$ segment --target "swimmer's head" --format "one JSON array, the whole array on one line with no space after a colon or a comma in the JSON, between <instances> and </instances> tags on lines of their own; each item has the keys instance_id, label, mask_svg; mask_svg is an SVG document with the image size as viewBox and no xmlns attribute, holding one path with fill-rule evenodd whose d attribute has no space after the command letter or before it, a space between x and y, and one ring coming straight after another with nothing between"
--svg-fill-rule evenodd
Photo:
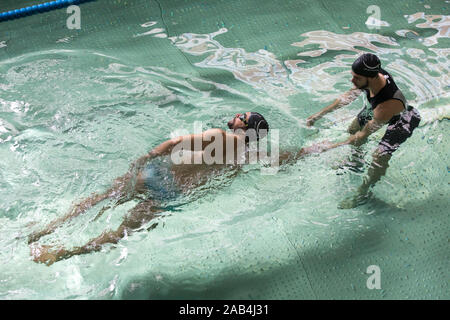
<instances>
[{"instance_id":1,"label":"swimmer's head","mask_svg":"<svg viewBox=\"0 0 450 320\"><path fill-rule=\"evenodd\" d=\"M267 122L264 117L260 114L256 112L247 112L245 113L236 114L235 117L228 122L228 127L234 131L240 129L250 134L253 133L256 137L256 141L268 134L269 126Z\"/></svg>"},{"instance_id":2,"label":"swimmer's head","mask_svg":"<svg viewBox=\"0 0 450 320\"><path fill-rule=\"evenodd\" d=\"M379 59L376 55L369 53L365 53L356 59L352 65L352 71L357 74L362 76L369 77L376 77L380 71L381 69L381 63Z\"/></svg>"},{"instance_id":3,"label":"swimmer's head","mask_svg":"<svg viewBox=\"0 0 450 320\"><path fill-rule=\"evenodd\" d=\"M369 53L365 53L359 57L353 62L352 67L352 76L353 74L352 82L357 88L362 89L366 89L368 86L369 77L370 79L377 77L381 69L381 63L379 59L376 55Z\"/></svg>"}]
</instances>

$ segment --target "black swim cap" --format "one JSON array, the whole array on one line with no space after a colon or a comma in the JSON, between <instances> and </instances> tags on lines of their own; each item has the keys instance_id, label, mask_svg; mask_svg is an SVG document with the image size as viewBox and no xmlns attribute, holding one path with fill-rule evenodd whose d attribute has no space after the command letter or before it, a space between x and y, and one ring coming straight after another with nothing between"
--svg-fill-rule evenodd
<instances>
[{"instance_id":1,"label":"black swim cap","mask_svg":"<svg viewBox=\"0 0 450 320\"><path fill-rule=\"evenodd\" d=\"M373 77L377 76L381 68L381 63L379 59L376 55L369 53L365 53L356 59L352 65L352 69L354 73L367 77Z\"/></svg>"},{"instance_id":2,"label":"black swim cap","mask_svg":"<svg viewBox=\"0 0 450 320\"><path fill-rule=\"evenodd\" d=\"M248 127L246 128L250 129L250 128L255 130L257 140L264 137L268 132L269 130L269 126L267 122L264 117L260 114L256 112L251 112L249 117L247 121Z\"/></svg>"}]
</instances>

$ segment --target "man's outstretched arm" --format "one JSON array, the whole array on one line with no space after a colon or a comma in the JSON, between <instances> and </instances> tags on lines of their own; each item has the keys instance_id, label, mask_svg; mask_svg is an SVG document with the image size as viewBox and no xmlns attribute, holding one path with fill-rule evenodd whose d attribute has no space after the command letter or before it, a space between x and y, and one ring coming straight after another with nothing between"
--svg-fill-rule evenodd
<instances>
[{"instance_id":1,"label":"man's outstretched arm","mask_svg":"<svg viewBox=\"0 0 450 320\"><path fill-rule=\"evenodd\" d=\"M344 145L351 144L349 145L359 146L365 143L370 135L375 132L383 126L385 122L382 120L377 119L373 118L375 119L370 120L361 130L352 135L347 139L344 141L334 144L330 145L328 149L325 150L327 150L335 148Z\"/></svg>"},{"instance_id":2,"label":"man's outstretched arm","mask_svg":"<svg viewBox=\"0 0 450 320\"><path fill-rule=\"evenodd\" d=\"M279 161L275 164L285 164L294 162L310 154L319 153L321 153L327 150L331 149L332 143L328 141L325 141L318 143L308 147L304 147L299 150L295 152L289 151L282 152L279 156Z\"/></svg>"},{"instance_id":3,"label":"man's outstretched arm","mask_svg":"<svg viewBox=\"0 0 450 320\"><path fill-rule=\"evenodd\" d=\"M368 137L379 129L397 114L399 114L403 109L403 104L399 100L391 99L381 103L380 103L374 111L373 119L367 122L365 126L361 130L350 136L347 140L332 145L326 150L332 149L339 146L349 144L356 146L360 146L366 142Z\"/></svg>"},{"instance_id":4,"label":"man's outstretched arm","mask_svg":"<svg viewBox=\"0 0 450 320\"><path fill-rule=\"evenodd\" d=\"M190 134L173 138L166 141L162 143L153 149L148 153L144 155L131 164L130 170L136 168L140 169L144 166L146 162L156 157L169 155L173 151L175 147L180 146L183 150L199 151L203 151L207 145L211 143L211 139L218 137L222 137L224 143L223 145L225 150L227 133L220 129L210 129L198 134Z\"/></svg>"},{"instance_id":5,"label":"man's outstretched arm","mask_svg":"<svg viewBox=\"0 0 450 320\"><path fill-rule=\"evenodd\" d=\"M308 118L307 119L307 126L313 126L316 121L320 119L325 115L342 107L349 104L358 98L359 95L361 94L362 90L358 89L355 87L340 95L334 102L318 112Z\"/></svg>"},{"instance_id":6,"label":"man's outstretched arm","mask_svg":"<svg viewBox=\"0 0 450 320\"><path fill-rule=\"evenodd\" d=\"M336 148L340 146L349 144L352 145L359 146L365 143L370 135L382 127L386 121L385 119L374 118L373 120L369 121L361 131L359 131L344 141L336 143L332 143L328 141L324 141L311 146L302 148L296 152L285 152L281 153L279 157L280 163L286 163L290 162L295 161L307 155L317 153L322 153L329 150Z\"/></svg>"}]
</instances>

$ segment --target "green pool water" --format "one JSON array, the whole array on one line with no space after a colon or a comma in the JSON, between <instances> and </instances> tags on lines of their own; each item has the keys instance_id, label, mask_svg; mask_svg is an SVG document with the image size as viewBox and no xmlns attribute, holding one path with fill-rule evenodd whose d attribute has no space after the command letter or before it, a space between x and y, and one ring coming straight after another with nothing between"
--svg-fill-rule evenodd
<instances>
[{"instance_id":1,"label":"green pool water","mask_svg":"<svg viewBox=\"0 0 450 320\"><path fill-rule=\"evenodd\" d=\"M81 29L67 29L68 13L63 9L0 23L0 299L448 299L449 241L449 52L449 1L262 1L100 0L80 5ZM226 121L236 113L248 110L260 112L280 134L279 150L293 150L325 140L338 141L347 138L346 128L363 105L363 97L319 121L314 128L306 127L306 118L321 109L351 87L350 65L363 51L377 54L409 101L420 111L423 121L410 139L393 155L387 174L375 187L373 200L355 209L339 210L337 204L361 183L364 174L335 171L332 167L351 152L345 147L297 161L272 175L262 175L259 165L249 165L237 178L220 177L182 204L166 210L155 229L135 233L101 251L60 261L49 267L33 262L27 236L67 212L72 204L96 192L103 191L128 170L130 163L163 141L186 130L192 133L195 121L201 121L203 128L226 128ZM101 207L97 206L41 239L40 244L79 246L106 230L115 229L137 201L132 201L107 211L100 219L94 220ZM368 289L368 266L379 266L381 289ZM35 1L1 1L0 12L32 5ZM382 132L369 139L364 148L368 163ZM378 7L379 20L372 20Z\"/></svg>"}]
</instances>

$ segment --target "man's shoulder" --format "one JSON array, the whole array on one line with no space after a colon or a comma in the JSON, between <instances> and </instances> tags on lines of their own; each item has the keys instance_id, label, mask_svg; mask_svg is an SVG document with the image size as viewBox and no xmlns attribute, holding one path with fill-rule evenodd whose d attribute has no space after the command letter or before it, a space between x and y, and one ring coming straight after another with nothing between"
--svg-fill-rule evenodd
<instances>
[{"instance_id":1,"label":"man's shoulder","mask_svg":"<svg viewBox=\"0 0 450 320\"><path fill-rule=\"evenodd\" d=\"M203 133L203 134L208 135L222 135L226 134L226 131L222 130L224 129L216 128L210 128L212 129L205 130Z\"/></svg>"},{"instance_id":2,"label":"man's shoulder","mask_svg":"<svg viewBox=\"0 0 450 320\"><path fill-rule=\"evenodd\" d=\"M213 129L209 129L203 132L203 139L207 141L211 141L211 139L217 140L219 138L224 140L222 141L225 141L227 136L228 136L232 133L228 133L222 129L218 128L211 128Z\"/></svg>"}]
</instances>

